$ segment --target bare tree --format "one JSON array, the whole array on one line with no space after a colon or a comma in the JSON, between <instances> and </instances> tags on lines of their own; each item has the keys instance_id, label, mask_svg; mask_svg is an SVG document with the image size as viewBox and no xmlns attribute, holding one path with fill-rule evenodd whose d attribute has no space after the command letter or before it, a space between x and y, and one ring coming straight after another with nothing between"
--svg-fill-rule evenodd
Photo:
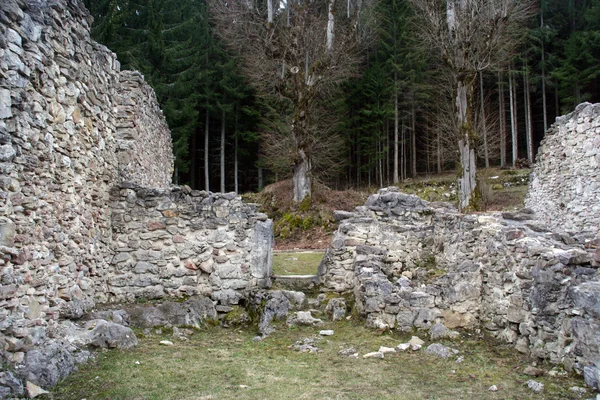
<instances>
[{"instance_id":1,"label":"bare tree","mask_svg":"<svg viewBox=\"0 0 600 400\"><path fill-rule=\"evenodd\" d=\"M269 98L280 117L278 121L271 121L266 139L265 147L271 166L291 166L294 192L293 199L298 203L311 194L313 175L319 170L329 170L321 167L336 149L332 147L337 141L334 128L336 121L328 111L327 100L336 93L340 83L357 72L362 50L373 38L372 20L374 0L359 0L353 8L353 14L348 17L348 5L334 0L324 0L272 2L253 2L218 0L209 0L211 13L216 23L219 34L234 52L244 59L244 72L261 93Z\"/></svg>"},{"instance_id":2,"label":"bare tree","mask_svg":"<svg viewBox=\"0 0 600 400\"><path fill-rule=\"evenodd\" d=\"M491 69L507 60L522 37L522 28L533 13L533 1L529 0L410 0L416 11L419 31L425 45L436 50L442 60L453 83L455 104L454 117L456 121L455 138L458 144L460 164L458 187L459 209L464 211L477 205L472 203L476 185L475 145L478 140L478 134L475 129L474 120L476 100L474 96L478 72Z\"/></svg>"}]
</instances>

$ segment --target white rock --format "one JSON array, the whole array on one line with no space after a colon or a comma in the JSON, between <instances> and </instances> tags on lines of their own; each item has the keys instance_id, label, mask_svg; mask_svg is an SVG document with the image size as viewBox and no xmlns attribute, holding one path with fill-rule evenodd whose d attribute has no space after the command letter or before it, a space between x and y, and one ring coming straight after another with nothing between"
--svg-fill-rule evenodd
<instances>
[{"instance_id":1,"label":"white rock","mask_svg":"<svg viewBox=\"0 0 600 400\"><path fill-rule=\"evenodd\" d=\"M363 358L375 358L382 359L384 358L384 354L378 351L379 352L371 352L364 355L363 354Z\"/></svg>"},{"instance_id":2,"label":"white rock","mask_svg":"<svg viewBox=\"0 0 600 400\"><path fill-rule=\"evenodd\" d=\"M318 333L322 336L330 336L334 335L334 330L322 330Z\"/></svg>"},{"instance_id":3,"label":"white rock","mask_svg":"<svg viewBox=\"0 0 600 400\"><path fill-rule=\"evenodd\" d=\"M534 380L531 380L527 381L527 386L535 393L539 393L543 391L544 387L545 386L541 383Z\"/></svg>"},{"instance_id":4,"label":"white rock","mask_svg":"<svg viewBox=\"0 0 600 400\"><path fill-rule=\"evenodd\" d=\"M168 340L162 340L164 341L160 341L160 343L161 345L172 346L174 345L174 343Z\"/></svg>"},{"instance_id":5,"label":"white rock","mask_svg":"<svg viewBox=\"0 0 600 400\"><path fill-rule=\"evenodd\" d=\"M421 346L426 343L423 340L416 336L412 336L408 343L412 346L419 345Z\"/></svg>"},{"instance_id":6,"label":"white rock","mask_svg":"<svg viewBox=\"0 0 600 400\"><path fill-rule=\"evenodd\" d=\"M396 347L398 351L404 351L410 348L410 343L403 343L401 344L400 344Z\"/></svg>"},{"instance_id":7,"label":"white rock","mask_svg":"<svg viewBox=\"0 0 600 400\"><path fill-rule=\"evenodd\" d=\"M388 347L382 346L381 346L378 351L384 354L390 353L394 353L396 352L395 348Z\"/></svg>"},{"instance_id":8,"label":"white rock","mask_svg":"<svg viewBox=\"0 0 600 400\"><path fill-rule=\"evenodd\" d=\"M34 398L41 395L46 394L50 393L49 392L36 385L31 382L27 381L26 384L26 388L27 394L29 398Z\"/></svg>"},{"instance_id":9,"label":"white rock","mask_svg":"<svg viewBox=\"0 0 600 400\"><path fill-rule=\"evenodd\" d=\"M488 390L489 391L495 392L498 391L498 387L495 385L493 385L489 387Z\"/></svg>"}]
</instances>

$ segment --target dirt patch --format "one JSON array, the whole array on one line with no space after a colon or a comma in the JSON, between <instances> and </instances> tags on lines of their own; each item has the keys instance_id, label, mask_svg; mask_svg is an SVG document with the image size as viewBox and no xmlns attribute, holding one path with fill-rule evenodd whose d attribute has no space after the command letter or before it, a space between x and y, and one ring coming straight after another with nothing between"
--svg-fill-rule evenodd
<instances>
[{"instance_id":1,"label":"dirt patch","mask_svg":"<svg viewBox=\"0 0 600 400\"><path fill-rule=\"evenodd\" d=\"M371 193L366 191L357 191L353 190L337 191L317 182L313 184L312 199L296 204L292 202L293 189L291 180L285 180L267 186L261 193L252 193L244 195L245 200L261 204L263 212L267 213L274 222L275 250L312 249L324 249L328 247L331 241L333 233L337 228L337 224L333 218L333 211L338 210L353 211L356 206L364 205L365 201Z\"/></svg>"}]
</instances>

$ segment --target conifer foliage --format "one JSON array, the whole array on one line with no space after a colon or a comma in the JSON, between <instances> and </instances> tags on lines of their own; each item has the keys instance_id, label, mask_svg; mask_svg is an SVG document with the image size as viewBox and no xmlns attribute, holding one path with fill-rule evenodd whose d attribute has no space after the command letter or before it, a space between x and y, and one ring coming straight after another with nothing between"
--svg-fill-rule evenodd
<instances>
[{"instance_id":1,"label":"conifer foliage","mask_svg":"<svg viewBox=\"0 0 600 400\"><path fill-rule=\"evenodd\" d=\"M139 69L155 90L172 132L176 162L175 182L213 191L244 191L261 189L262 184L293 177L296 202L309 195L313 178L338 188L390 185L415 176L456 169L461 139L464 156L459 171L497 165L507 167L534 161L537 146L555 117L570 111L582 101L600 102L600 0L234 0L83 0L95 19L91 34L117 54L124 69ZM477 205L462 202L464 209ZM512 17L518 24L507 24Z\"/></svg>"}]
</instances>

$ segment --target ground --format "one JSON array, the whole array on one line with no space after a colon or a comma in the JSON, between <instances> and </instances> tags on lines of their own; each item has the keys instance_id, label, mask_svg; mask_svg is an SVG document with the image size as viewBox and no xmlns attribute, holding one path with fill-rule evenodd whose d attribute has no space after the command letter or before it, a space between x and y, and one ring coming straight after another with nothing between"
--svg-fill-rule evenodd
<instances>
[{"instance_id":1,"label":"ground","mask_svg":"<svg viewBox=\"0 0 600 400\"><path fill-rule=\"evenodd\" d=\"M190 330L186 336L174 335L171 328L136 333L140 338L140 345L131 351L113 350L100 352L95 362L84 365L52 391L51 398L70 400L118 399L125 400L274 399L573 399L593 397L592 392L579 396L569 388L585 386L582 378L565 372L561 367L526 358L510 345L482 337L478 331L462 332L459 339L441 342L460 351L448 360L425 353L424 349L387 354L384 359L365 359L361 355L378 350L380 346L394 347L409 340L412 335L419 335L429 345L426 332L417 331L404 334L394 331L374 331L364 327L364 321L354 316L342 321L326 323L319 327L289 327L282 323L276 325L276 332L261 340L256 340L256 325L245 327L221 327L208 325L201 329ZM245 197L258 203L275 220L277 247L273 264L275 274L315 274L323 252L281 251L286 248L323 248L327 246L336 227L332 217L334 209L350 210L363 203L373 190L337 192L318 184L310 204L292 205L287 196L291 191L290 182L280 182L265 189L262 193ZM485 178L488 210L522 207L527 171L489 171ZM432 201L453 200L453 176L449 175L405 182L401 189ZM295 342L312 337L321 338L315 343L321 351L313 354L296 352L292 347ZM531 378L545 385L543 391L536 394L526 385ZM351 347L360 354L355 360L338 353ZM319 337L320 329L333 329L333 336ZM312 310L316 317L327 319L317 310ZM163 340L169 340L173 345L160 345ZM537 377L527 374L526 369L533 370ZM498 391L489 390L494 384Z\"/></svg>"},{"instance_id":2,"label":"ground","mask_svg":"<svg viewBox=\"0 0 600 400\"><path fill-rule=\"evenodd\" d=\"M356 206L363 206L369 195L377 192L377 188L363 188L338 191L319 183L314 183L312 199L298 205L292 204L292 180L284 180L268 186L260 193L250 193L244 195L245 200L261 204L261 209L274 220L275 250L312 249L323 249L327 248L337 227L333 214L333 210L353 211ZM494 211L521 208L523 204L529 179L530 169L507 169L491 168L479 170L480 206L481 211ZM417 195L425 200L455 202L456 172L448 172L440 175L427 175L412 179L408 179L398 185L403 192Z\"/></svg>"},{"instance_id":3,"label":"ground","mask_svg":"<svg viewBox=\"0 0 600 400\"><path fill-rule=\"evenodd\" d=\"M394 347L410 339L411 334L386 333L379 335L363 326L364 321L333 321L321 327L288 327L280 325L275 333L261 341L254 341L256 330L248 328L241 329L210 327L196 331L186 340L175 339L168 330L143 337L139 346L132 351L112 350L100 353L96 361L83 366L52 391L54 399L74 400L117 399L123 400L154 399L158 400L225 399L535 399L574 399L579 398L568 388L583 385L582 379L565 373L548 365L538 365L547 374L536 378L524 374L524 369L532 363L507 345L493 345L465 333L460 340L445 343L461 352L448 360L424 353L424 349L386 355L384 359L364 359L361 355L378 350L379 346ZM320 329L334 329L334 335L326 337L316 343L322 352L314 354L300 353L290 348L293 342L317 335ZM531 378L545 385L542 393L534 394L525 384ZM339 351L353 346L360 355L356 360L342 356ZM173 346L159 345L160 340L173 341ZM498 386L496 393L488 389L493 385ZM424 339L429 343L424 333L416 332ZM456 362L458 356L463 356L464 362Z\"/></svg>"},{"instance_id":4,"label":"ground","mask_svg":"<svg viewBox=\"0 0 600 400\"><path fill-rule=\"evenodd\" d=\"M318 267L324 255L324 251L283 251L275 252L273 256L273 275L312 275L317 274Z\"/></svg>"}]
</instances>

